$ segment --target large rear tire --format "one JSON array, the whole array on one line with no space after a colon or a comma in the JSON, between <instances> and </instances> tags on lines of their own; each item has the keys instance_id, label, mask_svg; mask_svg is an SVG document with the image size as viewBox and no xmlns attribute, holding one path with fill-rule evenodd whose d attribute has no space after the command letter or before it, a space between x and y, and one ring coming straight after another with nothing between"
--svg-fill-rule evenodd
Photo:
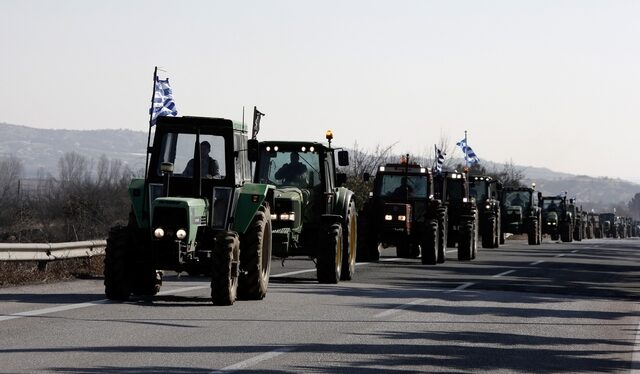
<instances>
[{"instance_id":1,"label":"large rear tire","mask_svg":"<svg viewBox=\"0 0 640 374\"><path fill-rule=\"evenodd\" d=\"M528 242L529 245L534 245L539 244L538 241L538 233L539 229L538 225L538 221L534 219L533 219L531 220L530 220L527 234Z\"/></svg>"},{"instance_id":2,"label":"large rear tire","mask_svg":"<svg viewBox=\"0 0 640 374\"><path fill-rule=\"evenodd\" d=\"M473 222L461 222L459 229L458 254L458 261L469 261L472 259L473 251L474 231Z\"/></svg>"},{"instance_id":3,"label":"large rear tire","mask_svg":"<svg viewBox=\"0 0 640 374\"><path fill-rule=\"evenodd\" d=\"M562 242L572 242L572 230L570 222L565 221L560 223L560 237Z\"/></svg>"},{"instance_id":4,"label":"large rear tire","mask_svg":"<svg viewBox=\"0 0 640 374\"><path fill-rule=\"evenodd\" d=\"M109 300L122 301L128 300L131 293L131 286L129 282L128 269L127 247L131 245L131 231L128 227L116 226L110 230L107 240L107 245L105 249L104 270L104 275L105 295Z\"/></svg>"},{"instance_id":5,"label":"large rear tire","mask_svg":"<svg viewBox=\"0 0 640 374\"><path fill-rule=\"evenodd\" d=\"M340 280L348 281L352 279L355 273L355 269L357 252L357 242L358 238L357 225L358 218L354 199L351 200L348 207L347 216L344 227L342 240L343 248L343 253L342 268Z\"/></svg>"},{"instance_id":6,"label":"large rear tire","mask_svg":"<svg viewBox=\"0 0 640 374\"><path fill-rule=\"evenodd\" d=\"M438 240L438 224L437 220L433 219L434 220L428 220L425 224L425 231L423 235L421 246L421 250L422 254L421 259L422 264L431 265L436 265L438 262L439 241Z\"/></svg>"},{"instance_id":7,"label":"large rear tire","mask_svg":"<svg viewBox=\"0 0 640 374\"><path fill-rule=\"evenodd\" d=\"M448 220L446 207L443 207L438 210L438 263L442 263L446 262L446 247L448 239Z\"/></svg>"},{"instance_id":8,"label":"large rear tire","mask_svg":"<svg viewBox=\"0 0 640 374\"><path fill-rule=\"evenodd\" d=\"M495 216L487 217L481 236L482 236L482 248L493 248L495 243L496 229L496 220Z\"/></svg>"},{"instance_id":9,"label":"large rear tire","mask_svg":"<svg viewBox=\"0 0 640 374\"><path fill-rule=\"evenodd\" d=\"M246 300L262 300L266 295L269 282L271 260L272 236L272 231L270 215L270 210L268 206L262 206L256 213L247 231L242 237L240 244L240 267L245 271L240 273L238 280L238 298Z\"/></svg>"},{"instance_id":10,"label":"large rear tire","mask_svg":"<svg viewBox=\"0 0 640 374\"><path fill-rule=\"evenodd\" d=\"M212 256L213 261L212 266L211 293L212 301L214 305L232 305L235 301L237 296L238 280L239 244L238 234L231 231L222 231L216 238Z\"/></svg>"},{"instance_id":11,"label":"large rear tire","mask_svg":"<svg viewBox=\"0 0 640 374\"><path fill-rule=\"evenodd\" d=\"M317 278L319 283L332 284L337 284L341 278L342 258L342 227L339 223L335 223L330 225L324 234L324 238L321 238L322 243L318 252L316 263L317 273Z\"/></svg>"}]
</instances>

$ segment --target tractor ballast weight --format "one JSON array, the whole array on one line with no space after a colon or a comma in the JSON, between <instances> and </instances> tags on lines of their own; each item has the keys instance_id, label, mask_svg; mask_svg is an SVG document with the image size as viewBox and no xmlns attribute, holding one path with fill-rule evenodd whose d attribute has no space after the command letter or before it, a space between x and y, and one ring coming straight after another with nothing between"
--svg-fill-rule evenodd
<instances>
[{"instance_id":1,"label":"tractor ballast weight","mask_svg":"<svg viewBox=\"0 0 640 374\"><path fill-rule=\"evenodd\" d=\"M498 248L500 243L501 229L501 206L499 198L501 197L502 183L490 176L484 175L475 175L470 177L469 185L470 187L470 196L475 200L479 216L479 234L482 238L481 242L483 248Z\"/></svg>"},{"instance_id":2,"label":"tractor ballast weight","mask_svg":"<svg viewBox=\"0 0 640 374\"><path fill-rule=\"evenodd\" d=\"M126 300L132 295L152 296L158 292L161 284L161 270L211 275L211 296L215 305L232 305L236 298L257 300L265 297L268 288L271 253L271 214L274 186L251 183L247 133L244 126L226 119L197 117L159 117L154 128L153 141L147 150L148 166L145 179L133 179L128 189L132 207L128 225L113 227L108 236L105 258L105 291L107 298L114 300Z\"/></svg>"},{"instance_id":3,"label":"tractor ballast weight","mask_svg":"<svg viewBox=\"0 0 640 374\"><path fill-rule=\"evenodd\" d=\"M522 234L526 233L529 245L537 245L541 244L543 218L539 200L542 194L536 192L533 187L509 187L503 189L501 196L502 228L502 233ZM502 235L501 242L505 241Z\"/></svg>"},{"instance_id":4,"label":"tractor ballast weight","mask_svg":"<svg viewBox=\"0 0 640 374\"><path fill-rule=\"evenodd\" d=\"M442 201L434 197L434 185L433 176L430 170L418 164L410 164L408 155L402 158L401 163L390 163L378 166L371 193L360 214L362 231L359 249L359 261L379 261L379 247L395 246L399 258L414 258L421 254L421 263L433 265L446 261L447 212Z\"/></svg>"},{"instance_id":5,"label":"tractor ballast weight","mask_svg":"<svg viewBox=\"0 0 640 374\"><path fill-rule=\"evenodd\" d=\"M446 208L447 216L447 237L445 242L447 247L458 247L458 260L465 261L471 260L476 258L478 249L479 215L475 201L469 195L468 176L466 172L461 173L454 171L445 171L434 175L435 194L435 198L443 201Z\"/></svg>"},{"instance_id":6,"label":"tractor ballast weight","mask_svg":"<svg viewBox=\"0 0 640 374\"><path fill-rule=\"evenodd\" d=\"M332 137L328 131L329 146L316 142L294 141L270 141L260 142L254 180L258 183L275 185L274 200L274 207L271 212L273 221L273 255L284 259L294 256L306 256L316 261L317 279L320 283L337 283L341 280L351 280L355 273L356 254L358 235L358 218L354 193L341 185L346 181L346 174L338 173L335 160L337 155L339 167L348 165L348 151L331 148L330 143Z\"/></svg>"}]
</instances>

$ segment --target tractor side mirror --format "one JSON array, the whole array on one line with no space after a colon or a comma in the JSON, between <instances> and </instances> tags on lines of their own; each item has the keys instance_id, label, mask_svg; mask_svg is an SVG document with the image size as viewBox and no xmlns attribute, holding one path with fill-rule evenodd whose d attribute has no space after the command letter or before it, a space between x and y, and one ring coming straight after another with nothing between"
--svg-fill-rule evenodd
<instances>
[{"instance_id":1,"label":"tractor side mirror","mask_svg":"<svg viewBox=\"0 0 640 374\"><path fill-rule=\"evenodd\" d=\"M161 162L160 171L163 173L168 174L172 174L174 171L174 164L169 162L163 162L162 164Z\"/></svg>"},{"instance_id":2,"label":"tractor side mirror","mask_svg":"<svg viewBox=\"0 0 640 374\"><path fill-rule=\"evenodd\" d=\"M258 161L259 155L259 144L258 140L254 139L249 139L247 142L247 157L250 162L254 162Z\"/></svg>"},{"instance_id":3,"label":"tractor side mirror","mask_svg":"<svg viewBox=\"0 0 640 374\"><path fill-rule=\"evenodd\" d=\"M368 182L370 179L370 174L368 173L364 173L363 176L363 181Z\"/></svg>"},{"instance_id":4,"label":"tractor side mirror","mask_svg":"<svg viewBox=\"0 0 640 374\"><path fill-rule=\"evenodd\" d=\"M338 186L342 186L346 183L347 179L347 177L346 173L337 173L336 176L336 185Z\"/></svg>"},{"instance_id":5,"label":"tractor side mirror","mask_svg":"<svg viewBox=\"0 0 640 374\"><path fill-rule=\"evenodd\" d=\"M342 150L338 152L338 165L341 166L348 166L349 164L349 160L348 151L344 150Z\"/></svg>"}]
</instances>

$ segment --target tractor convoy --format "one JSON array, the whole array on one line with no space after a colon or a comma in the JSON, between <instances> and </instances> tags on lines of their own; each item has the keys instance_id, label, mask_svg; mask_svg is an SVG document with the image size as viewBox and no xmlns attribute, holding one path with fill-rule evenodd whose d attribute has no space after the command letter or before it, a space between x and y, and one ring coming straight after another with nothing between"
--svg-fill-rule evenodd
<instances>
[{"instance_id":1,"label":"tractor convoy","mask_svg":"<svg viewBox=\"0 0 640 374\"><path fill-rule=\"evenodd\" d=\"M595 238L623 238L640 235L638 222L612 213L587 212L568 194L544 196L533 187L504 187L500 181L489 175L470 175L467 169L437 171L414 162L407 154L399 162L376 165L374 177L365 173L360 182L369 188L368 196L358 196L346 186L348 176L339 169L349 165L349 152L332 146L333 134L327 130L326 143L311 141L257 141L255 127L251 140L244 124L218 118L160 116L149 133L145 177L131 180L129 187L131 207L128 224L113 227L108 234L104 272L105 294L109 300L124 301L132 297L152 297L160 291L164 271L208 276L211 281L211 299L214 305L231 305L237 300L261 300L267 295L272 257L284 262L291 257L305 257L314 261L318 283L334 284L355 279L356 261L378 262L383 248L395 247L397 258L420 258L423 265L443 264L447 259L447 248L456 248L458 261L471 261L479 256L479 242L483 248L498 248L509 235L526 236L529 245L540 245L545 234L555 241L569 242Z\"/></svg>"}]
</instances>

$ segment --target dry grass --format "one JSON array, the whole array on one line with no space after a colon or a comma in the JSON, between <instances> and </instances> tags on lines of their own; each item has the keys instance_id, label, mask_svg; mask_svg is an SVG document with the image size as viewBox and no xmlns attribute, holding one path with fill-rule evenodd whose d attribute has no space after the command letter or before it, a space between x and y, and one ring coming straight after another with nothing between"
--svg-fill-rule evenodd
<instances>
[{"instance_id":1,"label":"dry grass","mask_svg":"<svg viewBox=\"0 0 640 374\"><path fill-rule=\"evenodd\" d=\"M81 278L84 279L102 277L104 265L104 256L93 256L95 257L50 261L10 261L0 262L0 288L20 285L50 283L65 280Z\"/></svg>"}]
</instances>

